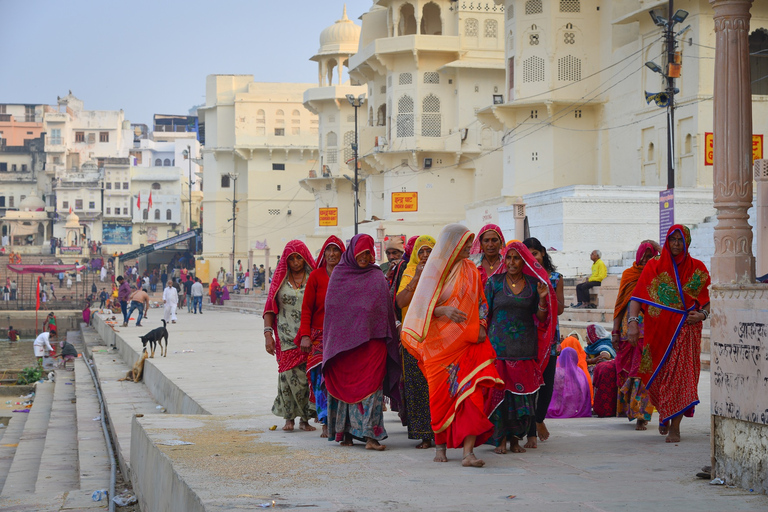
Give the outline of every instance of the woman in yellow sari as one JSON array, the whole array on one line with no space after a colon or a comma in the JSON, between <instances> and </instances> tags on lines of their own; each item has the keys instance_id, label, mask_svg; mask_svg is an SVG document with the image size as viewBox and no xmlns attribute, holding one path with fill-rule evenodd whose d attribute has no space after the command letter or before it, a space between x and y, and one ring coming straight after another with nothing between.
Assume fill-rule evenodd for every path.
<instances>
[{"instance_id":1,"label":"woman in yellow sari","mask_svg":"<svg viewBox=\"0 0 768 512\"><path fill-rule=\"evenodd\" d=\"M474 456L473 448L485 442L493 433L493 425L484 414L483 388L502 387L503 383L494 366L496 354L486 335L486 320L488 309L480 275L475 265L467 259L474 236L462 225L450 224L443 229L420 277L420 281L405 317L401 339L403 345L417 360L428 382L432 429L435 433L436 451L435 462L447 462L446 448L463 448L462 465L466 467L482 467L485 463Z\"/></svg>"}]
</instances>

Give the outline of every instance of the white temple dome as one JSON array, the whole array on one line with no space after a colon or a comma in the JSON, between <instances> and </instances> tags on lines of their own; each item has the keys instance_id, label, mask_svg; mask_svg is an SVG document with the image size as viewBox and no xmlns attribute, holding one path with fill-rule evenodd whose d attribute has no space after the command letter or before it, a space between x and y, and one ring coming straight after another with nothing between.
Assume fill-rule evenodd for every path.
<instances>
[{"instance_id":1,"label":"white temple dome","mask_svg":"<svg viewBox=\"0 0 768 512\"><path fill-rule=\"evenodd\" d=\"M32 191L32 194L23 199L19 204L19 211L30 211L34 212L45 208L45 202Z\"/></svg>"},{"instance_id":2,"label":"white temple dome","mask_svg":"<svg viewBox=\"0 0 768 512\"><path fill-rule=\"evenodd\" d=\"M320 48L317 55L330 54L353 54L357 52L361 28L348 18L345 4L342 18L338 20L332 25L323 30L320 35Z\"/></svg>"},{"instance_id":3,"label":"white temple dome","mask_svg":"<svg viewBox=\"0 0 768 512\"><path fill-rule=\"evenodd\" d=\"M79 216L72 212L67 216L67 220L65 226L65 228L79 228L80 226L79 220Z\"/></svg>"}]
</instances>

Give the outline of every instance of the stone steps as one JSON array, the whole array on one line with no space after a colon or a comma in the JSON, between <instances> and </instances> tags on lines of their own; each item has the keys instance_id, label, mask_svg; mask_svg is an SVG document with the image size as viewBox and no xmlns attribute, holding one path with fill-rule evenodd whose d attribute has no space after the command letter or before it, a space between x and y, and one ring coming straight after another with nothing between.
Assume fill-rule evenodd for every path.
<instances>
[{"instance_id":1,"label":"stone steps","mask_svg":"<svg viewBox=\"0 0 768 512\"><path fill-rule=\"evenodd\" d=\"M79 487L83 490L93 490L109 488L109 481L110 464L106 443L100 421L93 420L100 416L100 410L97 393L86 363L82 357L75 360L75 382L77 397L76 401L77 415L77 442L79 466Z\"/></svg>"},{"instance_id":2,"label":"stone steps","mask_svg":"<svg viewBox=\"0 0 768 512\"><path fill-rule=\"evenodd\" d=\"M7 427L3 429L3 435L0 444L0 492L2 490L12 465L15 454L29 414L27 413L10 413L13 414Z\"/></svg>"},{"instance_id":3,"label":"stone steps","mask_svg":"<svg viewBox=\"0 0 768 512\"><path fill-rule=\"evenodd\" d=\"M54 394L54 383L45 381L36 385L36 394L34 404L30 411L22 432L6 479L0 497L4 498L34 493L43 453Z\"/></svg>"}]
</instances>

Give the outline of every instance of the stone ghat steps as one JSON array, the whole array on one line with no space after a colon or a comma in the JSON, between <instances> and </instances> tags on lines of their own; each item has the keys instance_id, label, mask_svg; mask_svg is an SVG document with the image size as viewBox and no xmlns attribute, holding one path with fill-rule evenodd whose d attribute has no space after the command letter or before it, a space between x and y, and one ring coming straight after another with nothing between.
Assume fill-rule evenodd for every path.
<instances>
[{"instance_id":1,"label":"stone ghat steps","mask_svg":"<svg viewBox=\"0 0 768 512\"><path fill-rule=\"evenodd\" d=\"M27 420L29 415L28 413L11 413L12 417L7 427L3 429L3 434L0 440L0 491L2 491L13 462L14 457ZM17 397L13 399L14 402L19 401Z\"/></svg>"}]
</instances>

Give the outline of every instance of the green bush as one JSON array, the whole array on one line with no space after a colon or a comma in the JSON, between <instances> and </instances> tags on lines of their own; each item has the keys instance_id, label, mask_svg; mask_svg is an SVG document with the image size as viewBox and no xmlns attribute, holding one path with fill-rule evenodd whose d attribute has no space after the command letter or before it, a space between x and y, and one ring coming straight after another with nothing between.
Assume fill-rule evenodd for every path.
<instances>
[{"instance_id":1,"label":"green bush","mask_svg":"<svg viewBox=\"0 0 768 512\"><path fill-rule=\"evenodd\" d=\"M30 384L37 381L41 378L42 374L40 368L36 367L28 367L23 369L18 379L17 384L21 385L25 385Z\"/></svg>"}]
</instances>

